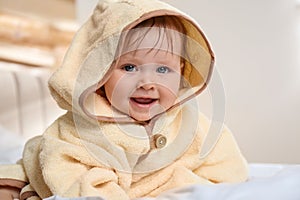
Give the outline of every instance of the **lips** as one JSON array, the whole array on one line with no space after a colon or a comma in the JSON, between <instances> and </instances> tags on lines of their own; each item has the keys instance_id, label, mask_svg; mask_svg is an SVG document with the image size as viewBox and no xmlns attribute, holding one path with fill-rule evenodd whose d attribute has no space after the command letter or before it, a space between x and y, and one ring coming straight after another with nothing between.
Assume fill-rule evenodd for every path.
<instances>
[{"instance_id":1,"label":"lips","mask_svg":"<svg viewBox=\"0 0 300 200\"><path fill-rule=\"evenodd\" d=\"M158 99L152 98L137 97L133 97L129 99L131 100L131 102L135 105L139 107L146 108L144 107L149 107L151 106L158 101Z\"/></svg>"}]
</instances>

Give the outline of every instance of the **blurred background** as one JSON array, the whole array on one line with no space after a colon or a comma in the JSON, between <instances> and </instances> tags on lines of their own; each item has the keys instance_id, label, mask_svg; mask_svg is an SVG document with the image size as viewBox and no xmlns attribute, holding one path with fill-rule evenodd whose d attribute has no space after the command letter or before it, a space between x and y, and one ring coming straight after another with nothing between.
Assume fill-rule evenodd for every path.
<instances>
[{"instance_id":1,"label":"blurred background","mask_svg":"<svg viewBox=\"0 0 300 200\"><path fill-rule=\"evenodd\" d=\"M215 72L221 76L225 93L225 122L235 135L242 151L250 162L273 163L295 163L300 164L300 25L300 0L256 0L250 1L230 0L226 1L216 0L191 0L187 1L177 0L164 0L192 16L200 25L208 37L216 54L216 67ZM59 115L63 113L49 95L47 87L47 80L50 74L61 64L64 54L76 31L92 12L97 0L0 0L0 135L0 139L5 134L16 135L12 140L17 140L19 134L24 140L40 133ZM207 90L199 98L203 105L203 112L210 115L211 109L208 101L210 94Z\"/></svg>"}]
</instances>

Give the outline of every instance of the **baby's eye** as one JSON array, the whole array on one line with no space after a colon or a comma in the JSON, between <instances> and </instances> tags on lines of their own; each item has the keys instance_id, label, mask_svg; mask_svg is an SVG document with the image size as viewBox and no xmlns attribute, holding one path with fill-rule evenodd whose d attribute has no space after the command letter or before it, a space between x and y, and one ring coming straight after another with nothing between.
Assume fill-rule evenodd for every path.
<instances>
[{"instance_id":1,"label":"baby's eye","mask_svg":"<svg viewBox=\"0 0 300 200\"><path fill-rule=\"evenodd\" d=\"M156 71L156 72L161 73L167 73L171 70L167 67L165 66L161 66L157 68Z\"/></svg>"},{"instance_id":2,"label":"baby's eye","mask_svg":"<svg viewBox=\"0 0 300 200\"><path fill-rule=\"evenodd\" d=\"M124 66L123 65L122 69L128 72L132 72L137 71L137 67L133 65L129 64Z\"/></svg>"}]
</instances>

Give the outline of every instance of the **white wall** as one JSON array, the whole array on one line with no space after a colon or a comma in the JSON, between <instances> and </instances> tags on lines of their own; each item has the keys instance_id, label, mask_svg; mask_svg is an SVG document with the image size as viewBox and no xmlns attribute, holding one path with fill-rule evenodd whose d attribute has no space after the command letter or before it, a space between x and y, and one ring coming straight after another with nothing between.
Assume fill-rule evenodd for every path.
<instances>
[{"instance_id":1,"label":"white wall","mask_svg":"<svg viewBox=\"0 0 300 200\"><path fill-rule=\"evenodd\" d=\"M82 24L83 23L85 22L87 18L91 15L94 8L98 1L99 0L88 0L90 1L82 0L76 0L76 15L78 23Z\"/></svg>"},{"instance_id":2,"label":"white wall","mask_svg":"<svg viewBox=\"0 0 300 200\"><path fill-rule=\"evenodd\" d=\"M217 60L217 69L223 80L226 97L226 123L233 132L244 154L250 162L300 163L300 63L299 59L300 33L300 8L296 6L296 0L255 0L251 1L231 0L224 1L220 0L191 0L187 1L177 0L164 0L186 12L197 20L210 40L215 51ZM80 23L84 20L86 14L97 1L84 1L84 10L78 9Z\"/></svg>"}]
</instances>

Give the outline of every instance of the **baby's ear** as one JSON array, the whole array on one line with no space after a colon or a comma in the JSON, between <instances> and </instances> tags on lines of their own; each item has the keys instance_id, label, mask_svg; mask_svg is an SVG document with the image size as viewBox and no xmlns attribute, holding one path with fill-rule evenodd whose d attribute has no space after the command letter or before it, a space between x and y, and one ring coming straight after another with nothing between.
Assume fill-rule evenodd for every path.
<instances>
[{"instance_id":1,"label":"baby's ear","mask_svg":"<svg viewBox=\"0 0 300 200\"><path fill-rule=\"evenodd\" d=\"M184 62L181 62L180 65L181 70L183 70L184 64Z\"/></svg>"},{"instance_id":2,"label":"baby's ear","mask_svg":"<svg viewBox=\"0 0 300 200\"><path fill-rule=\"evenodd\" d=\"M185 64L186 63L182 62L181 61L180 66L181 75L183 75L184 72L184 68Z\"/></svg>"}]
</instances>

